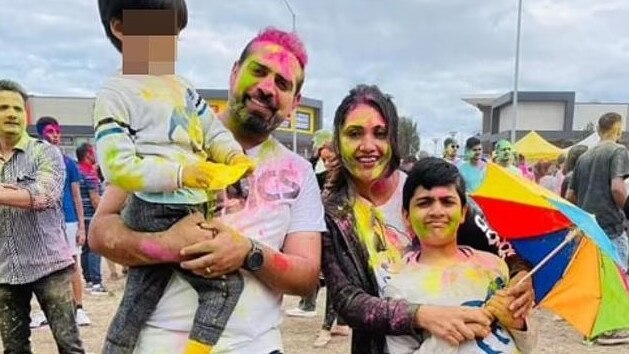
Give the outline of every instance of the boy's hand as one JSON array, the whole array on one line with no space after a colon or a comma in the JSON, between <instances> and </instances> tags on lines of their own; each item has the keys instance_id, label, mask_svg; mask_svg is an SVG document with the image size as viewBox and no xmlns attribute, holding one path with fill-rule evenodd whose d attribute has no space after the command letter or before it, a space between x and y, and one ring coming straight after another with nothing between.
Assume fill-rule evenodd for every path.
<instances>
[{"instance_id":1,"label":"boy's hand","mask_svg":"<svg viewBox=\"0 0 629 354\"><path fill-rule=\"evenodd\" d=\"M242 154L241 154L234 156L230 161L230 165L232 166L243 165L248 167L248 168L245 175L250 175L254 170L256 166L256 165L255 161L246 155Z\"/></svg>"},{"instance_id":2,"label":"boy's hand","mask_svg":"<svg viewBox=\"0 0 629 354\"><path fill-rule=\"evenodd\" d=\"M227 165L210 162L200 162L195 164L184 166L182 173L182 183L184 187L195 188L200 188L210 190L219 190L225 188L241 179L253 166L245 163L233 165Z\"/></svg>"},{"instance_id":3,"label":"boy's hand","mask_svg":"<svg viewBox=\"0 0 629 354\"><path fill-rule=\"evenodd\" d=\"M521 330L526 326L523 318L515 318L509 308L509 306L515 297L509 295L504 291L502 290L493 295L491 299L486 303L485 307L501 324L507 328Z\"/></svg>"}]
</instances>

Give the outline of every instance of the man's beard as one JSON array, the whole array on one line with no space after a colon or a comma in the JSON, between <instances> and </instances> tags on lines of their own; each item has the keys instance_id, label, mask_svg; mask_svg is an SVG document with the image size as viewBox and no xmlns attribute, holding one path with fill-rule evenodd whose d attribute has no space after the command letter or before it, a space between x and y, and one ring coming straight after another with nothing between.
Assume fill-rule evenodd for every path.
<instances>
[{"instance_id":1,"label":"man's beard","mask_svg":"<svg viewBox=\"0 0 629 354\"><path fill-rule=\"evenodd\" d=\"M270 118L266 119L253 112L248 111L244 102L240 101L238 102L232 101L229 105L230 114L239 122L242 129L242 132L248 135L268 135L281 125L286 118L281 116L279 112L276 110Z\"/></svg>"}]
</instances>

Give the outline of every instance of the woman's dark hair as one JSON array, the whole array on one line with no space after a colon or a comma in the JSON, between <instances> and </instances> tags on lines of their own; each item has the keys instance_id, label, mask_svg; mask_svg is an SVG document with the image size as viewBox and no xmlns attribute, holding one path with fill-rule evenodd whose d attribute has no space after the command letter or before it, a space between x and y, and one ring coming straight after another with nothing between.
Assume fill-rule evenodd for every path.
<instances>
[{"instance_id":1,"label":"woman's dark hair","mask_svg":"<svg viewBox=\"0 0 629 354\"><path fill-rule=\"evenodd\" d=\"M466 206L465 183L459 172L458 168L451 163L441 158L432 157L428 157L418 161L410 171L403 187L403 210L409 211L410 201L417 188L422 187L429 190L435 187L454 185L458 195L460 197L462 206Z\"/></svg>"},{"instance_id":2,"label":"woman's dark hair","mask_svg":"<svg viewBox=\"0 0 629 354\"><path fill-rule=\"evenodd\" d=\"M180 31L186 27L188 19L188 14L185 0L98 0L99 9L101 21L105 30L107 36L119 52L122 52L122 43L112 33L110 25L112 20L117 19L122 21L123 14L123 10L175 10L177 18L177 26Z\"/></svg>"},{"instance_id":3,"label":"woman's dark hair","mask_svg":"<svg viewBox=\"0 0 629 354\"><path fill-rule=\"evenodd\" d=\"M588 150L588 146L579 144L571 147L568 152L562 173L566 175L570 172L572 172L576 166L578 158Z\"/></svg>"},{"instance_id":4,"label":"woman's dark hair","mask_svg":"<svg viewBox=\"0 0 629 354\"><path fill-rule=\"evenodd\" d=\"M392 152L391 159L384 175L389 176L400 166L400 155L398 143L398 123L399 119L397 111L390 95L385 94L375 85L369 85L361 84L350 90L348 95L344 98L336 111L334 119L334 126L333 143L336 154L340 157L340 139L341 131L347 117L351 111L361 104L365 104L371 107L380 113L385 121L387 128L387 136ZM324 196L347 187L349 173L343 165L339 164L336 169L329 171L325 188L327 190Z\"/></svg>"}]
</instances>

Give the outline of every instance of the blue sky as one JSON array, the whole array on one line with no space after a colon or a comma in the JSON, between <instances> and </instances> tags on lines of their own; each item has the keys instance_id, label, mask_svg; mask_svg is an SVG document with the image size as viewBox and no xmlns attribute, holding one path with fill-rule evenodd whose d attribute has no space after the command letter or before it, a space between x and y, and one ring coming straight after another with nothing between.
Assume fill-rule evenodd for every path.
<instances>
[{"instance_id":1,"label":"blue sky","mask_svg":"<svg viewBox=\"0 0 629 354\"><path fill-rule=\"evenodd\" d=\"M290 0L296 15L296 26L309 51L310 59L304 91L304 95L323 100L326 125L330 126L335 108L351 87L359 83L377 84L393 96L400 113L416 120L421 130L423 148L433 151L432 137L442 138L450 131L459 131L462 139L480 130L480 115L476 109L461 101L462 96L481 93L502 94L512 89L517 0L341 0ZM525 90L576 90L578 101L629 102L629 0L524 0L520 89ZM105 37L98 15L96 0L0 0L4 15L0 25L0 77L18 80L33 94L92 96L105 78L120 65L120 57ZM188 0L190 18L188 26L181 36L177 70L200 88L226 88L231 65L247 41L266 25L290 30L291 16L281 0Z\"/></svg>"}]
</instances>

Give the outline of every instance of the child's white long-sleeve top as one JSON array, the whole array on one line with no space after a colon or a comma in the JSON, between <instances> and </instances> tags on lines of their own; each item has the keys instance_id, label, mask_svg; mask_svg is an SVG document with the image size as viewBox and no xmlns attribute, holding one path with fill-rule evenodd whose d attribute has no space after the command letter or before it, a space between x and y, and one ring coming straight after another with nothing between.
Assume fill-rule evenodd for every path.
<instances>
[{"instance_id":1,"label":"child's white long-sleeve top","mask_svg":"<svg viewBox=\"0 0 629 354\"><path fill-rule=\"evenodd\" d=\"M97 159L107 181L128 191L136 192L137 196L146 201L163 204L196 204L206 202L207 196L204 190L182 187L182 170L185 165L197 163L208 159L214 162L228 164L231 158L242 152L242 148L214 115L211 109L187 81L176 75L125 75L119 74L108 79L96 97L94 113Z\"/></svg>"}]
</instances>

